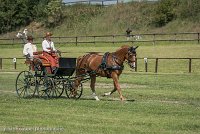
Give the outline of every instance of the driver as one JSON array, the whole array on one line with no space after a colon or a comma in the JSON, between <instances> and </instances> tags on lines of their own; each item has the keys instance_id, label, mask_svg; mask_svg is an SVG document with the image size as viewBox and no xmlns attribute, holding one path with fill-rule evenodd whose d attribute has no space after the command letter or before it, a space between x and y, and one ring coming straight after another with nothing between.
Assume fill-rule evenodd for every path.
<instances>
[{"instance_id":1,"label":"driver","mask_svg":"<svg viewBox=\"0 0 200 134\"><path fill-rule=\"evenodd\" d=\"M51 65L52 71L55 71L58 66L58 56L55 54L57 51L54 46L54 44L51 39L51 37L53 34L49 32L48 31L45 35L45 38L42 43L43 54L49 61Z\"/></svg>"}]
</instances>

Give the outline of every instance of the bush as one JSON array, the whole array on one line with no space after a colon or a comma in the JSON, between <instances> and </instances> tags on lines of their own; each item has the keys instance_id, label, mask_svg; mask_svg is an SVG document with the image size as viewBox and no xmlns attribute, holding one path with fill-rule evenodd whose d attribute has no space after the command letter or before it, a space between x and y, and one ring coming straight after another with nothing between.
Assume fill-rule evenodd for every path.
<instances>
[{"instance_id":1,"label":"bush","mask_svg":"<svg viewBox=\"0 0 200 134\"><path fill-rule=\"evenodd\" d=\"M178 10L179 10L178 14L181 19L185 19L187 18L193 21L200 21L200 1L198 0L182 0L181 5L180 5Z\"/></svg>"},{"instance_id":2,"label":"bush","mask_svg":"<svg viewBox=\"0 0 200 134\"><path fill-rule=\"evenodd\" d=\"M161 0L155 7L153 15L153 19L152 22L156 27L160 27L165 25L171 21L176 18L176 12L175 7L177 7L180 2L179 0Z\"/></svg>"}]
</instances>

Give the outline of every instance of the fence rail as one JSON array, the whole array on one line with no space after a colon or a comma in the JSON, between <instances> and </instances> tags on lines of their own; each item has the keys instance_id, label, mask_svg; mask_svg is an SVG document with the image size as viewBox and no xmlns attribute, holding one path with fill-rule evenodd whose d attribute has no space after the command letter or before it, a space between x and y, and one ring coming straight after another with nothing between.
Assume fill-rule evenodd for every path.
<instances>
[{"instance_id":1,"label":"fence rail","mask_svg":"<svg viewBox=\"0 0 200 134\"><path fill-rule=\"evenodd\" d=\"M96 4L103 6L106 6L114 4L125 3L125 1L123 0L79 0L81 1L67 2L63 2L64 5L68 5L79 4L87 4L91 5ZM156 2L159 0L132 0L129 2L144 2L142 1L149 2Z\"/></svg>"},{"instance_id":2,"label":"fence rail","mask_svg":"<svg viewBox=\"0 0 200 134\"><path fill-rule=\"evenodd\" d=\"M74 45L83 44L87 44L106 43L114 43L112 44L119 43L125 43L144 42L150 42L155 44L157 42L187 42L185 41L191 42L195 42L199 43L200 41L200 33L198 32L186 32L184 33L157 33L137 34L133 34L128 37L124 34L112 35L99 35L79 36L62 36L52 37L54 41L54 43L59 44L76 44ZM0 38L0 45L15 45L24 44L24 43L21 39L15 38ZM34 42L36 44L41 44L43 37L35 37Z\"/></svg>"},{"instance_id":3,"label":"fence rail","mask_svg":"<svg viewBox=\"0 0 200 134\"><path fill-rule=\"evenodd\" d=\"M93 4L97 4L103 6L105 6L113 4L117 4L121 1L119 0L83 0L81 1L67 2L62 3L65 5L81 4L89 4L89 5Z\"/></svg>"},{"instance_id":4,"label":"fence rail","mask_svg":"<svg viewBox=\"0 0 200 134\"><path fill-rule=\"evenodd\" d=\"M139 64L141 65L139 66L144 66L144 68L143 72L149 72L148 69L148 60L155 60L154 67L154 71L155 69L154 73L158 73L159 63L162 60L185 60L189 62L187 62L188 66L188 73L191 73L193 68L192 67L192 61L195 60L200 60L200 58L137 58L136 62L136 66L135 70L137 73L138 69L138 60L144 60L144 64L143 65ZM5 69L3 67L4 62L2 61L7 60L11 61L10 62L10 65L13 66L14 71L15 70L17 69L17 65L21 67L21 63L23 62L16 63L19 61L17 60L21 60L25 61L25 58L0 58L0 70L1 70ZM200 68L198 71L200 72ZM178 70L178 67L177 68Z\"/></svg>"}]
</instances>

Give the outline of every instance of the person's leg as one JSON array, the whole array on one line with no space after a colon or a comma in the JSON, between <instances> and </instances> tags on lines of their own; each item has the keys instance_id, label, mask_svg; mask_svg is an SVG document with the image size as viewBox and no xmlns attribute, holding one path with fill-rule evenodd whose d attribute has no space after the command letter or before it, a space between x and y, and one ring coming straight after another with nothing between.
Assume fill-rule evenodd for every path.
<instances>
[{"instance_id":1,"label":"person's leg","mask_svg":"<svg viewBox=\"0 0 200 134\"><path fill-rule=\"evenodd\" d=\"M57 68L55 59L49 54L45 52L43 54L48 60L51 66L52 72L54 72Z\"/></svg>"}]
</instances>

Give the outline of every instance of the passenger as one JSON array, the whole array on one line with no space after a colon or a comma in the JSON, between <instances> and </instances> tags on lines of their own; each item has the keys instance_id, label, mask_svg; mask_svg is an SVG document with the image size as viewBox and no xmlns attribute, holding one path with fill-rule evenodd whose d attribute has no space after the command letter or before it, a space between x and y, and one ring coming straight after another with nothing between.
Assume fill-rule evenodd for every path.
<instances>
[{"instance_id":1,"label":"passenger","mask_svg":"<svg viewBox=\"0 0 200 134\"><path fill-rule=\"evenodd\" d=\"M23 53L27 60L29 60L33 61L34 55L36 52L37 54L37 48L35 44L33 44L33 38L30 34L30 36L27 36L27 39L28 43L24 45Z\"/></svg>"},{"instance_id":2,"label":"passenger","mask_svg":"<svg viewBox=\"0 0 200 134\"><path fill-rule=\"evenodd\" d=\"M54 44L51 39L51 37L53 34L49 32L48 31L45 35L45 38L42 43L43 55L49 60L51 65L52 71L55 71L58 66L58 58L56 54L55 54L57 51L55 48Z\"/></svg>"}]
</instances>

